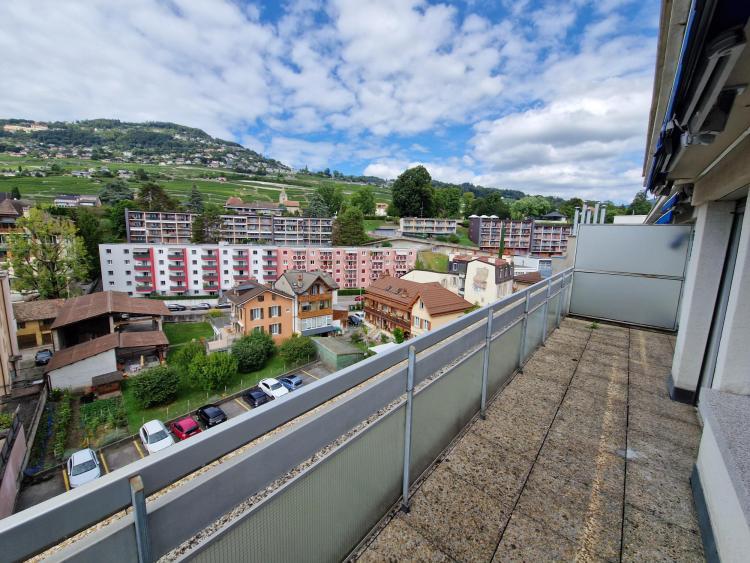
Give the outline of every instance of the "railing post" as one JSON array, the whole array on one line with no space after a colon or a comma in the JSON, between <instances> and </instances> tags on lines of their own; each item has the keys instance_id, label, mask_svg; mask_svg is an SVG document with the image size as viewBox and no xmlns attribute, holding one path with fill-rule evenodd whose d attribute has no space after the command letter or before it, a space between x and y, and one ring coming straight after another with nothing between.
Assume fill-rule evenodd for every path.
<instances>
[{"instance_id":1,"label":"railing post","mask_svg":"<svg viewBox=\"0 0 750 563\"><path fill-rule=\"evenodd\" d=\"M138 557L139 563L149 563L152 561L150 540L148 530L148 522L143 481L140 474L130 478L131 500L133 509Z\"/></svg>"},{"instance_id":2,"label":"railing post","mask_svg":"<svg viewBox=\"0 0 750 563\"><path fill-rule=\"evenodd\" d=\"M571 271L568 275L568 282L566 288L565 297L565 301L564 314L565 316L569 315L570 311L570 304L572 295L572 291L573 279L574 273Z\"/></svg>"},{"instance_id":3,"label":"railing post","mask_svg":"<svg viewBox=\"0 0 750 563\"><path fill-rule=\"evenodd\" d=\"M556 322L555 327L559 328L561 320L561 313L562 311L565 292L565 278L564 275L561 279L561 284L560 289L558 292L558 299L556 311Z\"/></svg>"},{"instance_id":4,"label":"railing post","mask_svg":"<svg viewBox=\"0 0 750 563\"><path fill-rule=\"evenodd\" d=\"M541 345L544 346L547 338L548 319L548 313L549 303L551 291L551 278L548 278L546 290L545 295L545 300L543 306L542 332L542 336Z\"/></svg>"},{"instance_id":5,"label":"railing post","mask_svg":"<svg viewBox=\"0 0 750 563\"><path fill-rule=\"evenodd\" d=\"M481 392L480 415L482 419L486 419L486 408L488 379L488 374L490 350L492 335L492 327L494 314L494 310L491 306L488 311L486 331L485 346L483 358L482 385Z\"/></svg>"},{"instance_id":6,"label":"railing post","mask_svg":"<svg viewBox=\"0 0 750 563\"><path fill-rule=\"evenodd\" d=\"M523 317L522 322L522 330L519 354L518 363L518 368L522 373L522 367L524 363L525 356L526 340L530 295L530 290L526 289L525 301Z\"/></svg>"},{"instance_id":7,"label":"railing post","mask_svg":"<svg viewBox=\"0 0 750 563\"><path fill-rule=\"evenodd\" d=\"M409 477L411 446L412 413L413 405L413 396L414 376L416 360L416 352L415 347L411 344L408 351L407 385L404 439L404 453L403 470L402 493L402 501L401 510L407 514L409 511Z\"/></svg>"}]
</instances>

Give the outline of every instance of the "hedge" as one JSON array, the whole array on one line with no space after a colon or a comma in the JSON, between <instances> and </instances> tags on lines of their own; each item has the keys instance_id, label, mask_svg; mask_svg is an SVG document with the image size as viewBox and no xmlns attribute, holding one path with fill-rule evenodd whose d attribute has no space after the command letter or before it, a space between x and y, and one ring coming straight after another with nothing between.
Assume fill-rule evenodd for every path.
<instances>
[{"instance_id":1,"label":"hedge","mask_svg":"<svg viewBox=\"0 0 750 563\"><path fill-rule=\"evenodd\" d=\"M142 408L145 408L166 403L174 399L178 393L179 383L179 375L175 369L166 365L161 365L145 370L127 383L133 386L135 399Z\"/></svg>"}]
</instances>

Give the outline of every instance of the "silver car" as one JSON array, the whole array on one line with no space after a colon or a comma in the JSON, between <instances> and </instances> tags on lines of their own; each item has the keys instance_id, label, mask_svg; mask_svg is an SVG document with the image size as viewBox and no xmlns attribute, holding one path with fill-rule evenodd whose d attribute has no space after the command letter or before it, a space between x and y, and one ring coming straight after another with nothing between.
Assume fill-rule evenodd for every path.
<instances>
[{"instance_id":1,"label":"silver car","mask_svg":"<svg viewBox=\"0 0 750 563\"><path fill-rule=\"evenodd\" d=\"M69 483L71 488L75 488L101 477L101 471L100 464L95 452L91 449L87 448L76 452L68 459L67 466L67 472Z\"/></svg>"}]
</instances>

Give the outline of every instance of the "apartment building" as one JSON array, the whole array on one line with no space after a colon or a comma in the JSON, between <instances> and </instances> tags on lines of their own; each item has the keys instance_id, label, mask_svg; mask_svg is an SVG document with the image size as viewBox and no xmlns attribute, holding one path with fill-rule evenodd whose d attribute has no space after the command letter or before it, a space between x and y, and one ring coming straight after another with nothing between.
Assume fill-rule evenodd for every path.
<instances>
[{"instance_id":1,"label":"apartment building","mask_svg":"<svg viewBox=\"0 0 750 563\"><path fill-rule=\"evenodd\" d=\"M454 219L434 218L425 218L409 217L400 219L400 230L403 235L408 236L446 236L452 234L456 234L458 220Z\"/></svg>"},{"instance_id":2,"label":"apartment building","mask_svg":"<svg viewBox=\"0 0 750 563\"><path fill-rule=\"evenodd\" d=\"M330 244L332 234L333 218L285 217L269 214L230 214L221 216L222 221L219 231L220 240L233 244L253 243L258 244L264 243L316 245ZM125 210L126 232L128 242L150 244L181 244L190 243L192 238L192 225L196 214L181 212L152 212L136 210Z\"/></svg>"},{"instance_id":3,"label":"apartment building","mask_svg":"<svg viewBox=\"0 0 750 563\"><path fill-rule=\"evenodd\" d=\"M397 328L402 329L406 337L415 336L439 327L463 315L473 305L437 282L425 283L414 282L400 278L386 277L373 282L366 290L364 302L365 319L378 328L391 332Z\"/></svg>"},{"instance_id":4,"label":"apartment building","mask_svg":"<svg viewBox=\"0 0 750 563\"><path fill-rule=\"evenodd\" d=\"M53 201L53 205L57 207L75 208L76 207L101 207L101 202L98 196L94 195L72 194L57 195Z\"/></svg>"},{"instance_id":5,"label":"apartment building","mask_svg":"<svg viewBox=\"0 0 750 563\"><path fill-rule=\"evenodd\" d=\"M398 277L413 269L417 255L417 249L368 247L313 247L271 246L221 243L215 244L137 244L120 243L99 245L103 289L126 292L130 295L217 295L245 282L254 281L267 285L272 284L288 270L324 271L341 287L348 288L367 287L372 281L387 275Z\"/></svg>"},{"instance_id":6,"label":"apartment building","mask_svg":"<svg viewBox=\"0 0 750 563\"><path fill-rule=\"evenodd\" d=\"M284 273L274 285L275 289L293 297L292 316L292 324L294 332L304 336L323 335L337 331L340 327L334 323L333 308L337 301L337 291L339 287L329 274L319 271L290 270Z\"/></svg>"},{"instance_id":7,"label":"apartment building","mask_svg":"<svg viewBox=\"0 0 750 563\"><path fill-rule=\"evenodd\" d=\"M483 306L496 301L513 293L514 266L498 257L478 257L457 255L453 257L449 264L451 271L457 273L459 283L458 294L471 303L478 306Z\"/></svg>"},{"instance_id":8,"label":"apartment building","mask_svg":"<svg viewBox=\"0 0 750 563\"><path fill-rule=\"evenodd\" d=\"M232 306L231 311L231 317L234 330L237 335L248 335L256 331L265 332L271 335L277 344L291 336L293 332L293 315L294 299L291 295L270 287L265 286L255 282L247 282L230 289L225 295Z\"/></svg>"},{"instance_id":9,"label":"apartment building","mask_svg":"<svg viewBox=\"0 0 750 563\"><path fill-rule=\"evenodd\" d=\"M513 255L523 255L532 254L539 257L546 257L564 255L567 250L567 241L571 231L571 225L557 221L546 221L530 219L524 220L503 220L495 216L480 216L472 215L469 219L469 238L483 250L494 252L499 250L503 234L505 253Z\"/></svg>"}]
</instances>

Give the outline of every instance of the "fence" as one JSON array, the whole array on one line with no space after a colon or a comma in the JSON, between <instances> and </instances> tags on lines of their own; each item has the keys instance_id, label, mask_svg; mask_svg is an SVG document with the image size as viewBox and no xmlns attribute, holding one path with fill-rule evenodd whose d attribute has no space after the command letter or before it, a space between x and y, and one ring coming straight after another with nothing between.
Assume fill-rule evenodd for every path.
<instances>
[{"instance_id":1,"label":"fence","mask_svg":"<svg viewBox=\"0 0 750 563\"><path fill-rule=\"evenodd\" d=\"M0 521L0 550L8 560L24 559L130 506L135 509L63 549L57 557L81 560L148 560L160 557L189 539L250 497L262 492L266 495L192 553L200 560L331 560L345 557L400 497L408 504L408 488L477 412L482 411L489 398L498 391L567 313L572 274L568 269L521 292L473 312L382 355L376 355L179 444L134 463L75 490ZM299 416L295 423L154 499L146 508L144 497ZM312 464L310 458L324 448L332 450ZM269 494L265 488L279 480L287 480ZM302 464L308 465L291 477L289 472Z\"/></svg>"}]
</instances>

